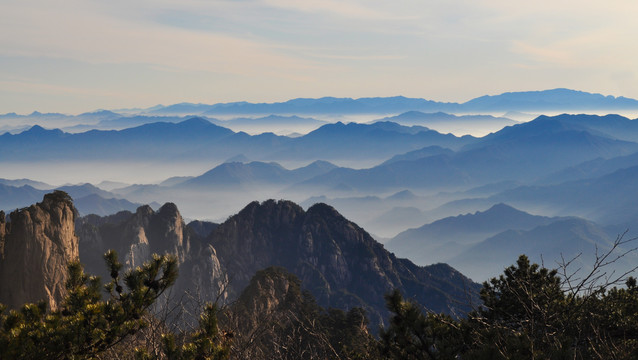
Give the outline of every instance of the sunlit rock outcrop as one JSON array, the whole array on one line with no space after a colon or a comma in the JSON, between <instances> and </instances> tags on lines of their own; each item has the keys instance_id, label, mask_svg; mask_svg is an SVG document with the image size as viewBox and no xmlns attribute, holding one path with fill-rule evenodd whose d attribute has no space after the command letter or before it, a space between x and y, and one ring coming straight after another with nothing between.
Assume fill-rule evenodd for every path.
<instances>
[{"instance_id":1,"label":"sunlit rock outcrop","mask_svg":"<svg viewBox=\"0 0 638 360\"><path fill-rule=\"evenodd\" d=\"M10 213L10 221L6 222L4 213L0 214L0 301L13 309L27 302L46 301L51 308L56 308L66 293L65 283L67 279L68 262L79 258L78 239L75 233L74 224L76 210L67 194L59 190L44 196L43 202Z\"/></svg>"}]
</instances>

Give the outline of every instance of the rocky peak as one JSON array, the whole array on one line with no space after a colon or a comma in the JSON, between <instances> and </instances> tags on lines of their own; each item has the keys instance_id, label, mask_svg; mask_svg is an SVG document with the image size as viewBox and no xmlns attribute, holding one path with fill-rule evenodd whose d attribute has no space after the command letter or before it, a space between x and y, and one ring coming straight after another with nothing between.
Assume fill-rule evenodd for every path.
<instances>
[{"instance_id":1,"label":"rocky peak","mask_svg":"<svg viewBox=\"0 0 638 360\"><path fill-rule=\"evenodd\" d=\"M214 300L226 281L214 248L202 242L195 231L187 227L176 205L172 203L166 203L156 212L146 205L138 208L135 213L122 212L112 216L102 217L91 215L79 219L76 226L80 237L80 259L86 266L87 272L109 278L101 255L111 248L120 255L120 261L127 267L139 266L154 253L169 253L177 256L180 275L173 289L177 292L190 291L195 297L195 291L203 296L202 301Z\"/></svg>"},{"instance_id":2,"label":"rocky peak","mask_svg":"<svg viewBox=\"0 0 638 360\"><path fill-rule=\"evenodd\" d=\"M334 217L343 218L343 216L335 209L331 206L324 203L316 203L309 208L307 212L309 215L321 217Z\"/></svg>"},{"instance_id":3,"label":"rocky peak","mask_svg":"<svg viewBox=\"0 0 638 360\"><path fill-rule=\"evenodd\" d=\"M156 212L148 205L140 206L135 213L122 212L112 216L104 217L88 216L81 219L76 226L81 236L81 260L88 264L93 264L89 270L95 273L103 273L104 262L99 258L106 250L115 249L120 255L121 261L126 265L132 267L141 265L145 261L149 259L152 253L170 253L176 255L180 263L184 262L191 246L191 235L194 233L187 228L176 205L171 203L166 203Z\"/></svg>"},{"instance_id":4,"label":"rocky peak","mask_svg":"<svg viewBox=\"0 0 638 360\"><path fill-rule=\"evenodd\" d=\"M146 229L147 233L152 240L151 247L152 252L157 253L168 253L175 254L182 263L190 249L190 234L182 217L176 205L172 203L166 203L157 212L152 214L150 220L148 228Z\"/></svg>"},{"instance_id":5,"label":"rocky peak","mask_svg":"<svg viewBox=\"0 0 638 360\"><path fill-rule=\"evenodd\" d=\"M69 195L61 191L55 191L45 195L43 201L29 207L11 213L9 227L4 220L4 215L0 221L0 238L3 238L4 245L0 257L0 302L14 308L28 302L46 301L51 308L56 308L66 293L67 266L69 261L79 260L78 239L75 233L74 223L77 212Z\"/></svg>"},{"instance_id":6,"label":"rocky peak","mask_svg":"<svg viewBox=\"0 0 638 360\"><path fill-rule=\"evenodd\" d=\"M217 251L220 261L227 263L227 270L229 274L233 274L233 279L236 283L237 294L247 285L249 280L257 271L273 265L273 257L280 257L280 259L286 259L291 255L286 252L293 251L297 248L296 230L303 219L305 213L301 207L289 201L279 201L269 200L262 203L256 202L250 203L236 215L230 217L227 221L220 225L209 235L208 240ZM277 240L273 241L274 236Z\"/></svg>"},{"instance_id":7,"label":"rocky peak","mask_svg":"<svg viewBox=\"0 0 638 360\"><path fill-rule=\"evenodd\" d=\"M396 288L433 310L451 313L456 310L470 307L461 305L466 298L466 289L474 290L474 284L454 270L447 274L440 271L432 274L427 268L419 267L406 260L397 259L360 227L346 219L333 208L325 204L317 204L305 211L292 202L268 200L262 203L253 202L237 214L218 226L211 234L208 239L215 249L222 266L228 274L232 274L233 286L231 297L236 296L248 283L253 273L270 266L281 266L300 278L303 287L311 292L321 306L342 308L363 307L368 311L373 323L380 324L387 315L383 295Z\"/></svg>"},{"instance_id":8,"label":"rocky peak","mask_svg":"<svg viewBox=\"0 0 638 360\"><path fill-rule=\"evenodd\" d=\"M141 226L148 226L149 220L151 216L153 216L154 212L152 208L148 205L144 205L139 207L138 208L135 213L135 217L136 225Z\"/></svg>"},{"instance_id":9,"label":"rocky peak","mask_svg":"<svg viewBox=\"0 0 638 360\"><path fill-rule=\"evenodd\" d=\"M165 218L174 218L179 217L181 216L177 207L174 203L168 202L167 201L158 211L158 215Z\"/></svg>"},{"instance_id":10,"label":"rocky peak","mask_svg":"<svg viewBox=\"0 0 638 360\"><path fill-rule=\"evenodd\" d=\"M276 229L290 226L301 216L305 213L300 206L290 201L280 200L281 201L268 200L261 203L254 201L248 205L235 216L231 219L239 220L243 223L250 224L256 226L267 224L268 227Z\"/></svg>"}]
</instances>

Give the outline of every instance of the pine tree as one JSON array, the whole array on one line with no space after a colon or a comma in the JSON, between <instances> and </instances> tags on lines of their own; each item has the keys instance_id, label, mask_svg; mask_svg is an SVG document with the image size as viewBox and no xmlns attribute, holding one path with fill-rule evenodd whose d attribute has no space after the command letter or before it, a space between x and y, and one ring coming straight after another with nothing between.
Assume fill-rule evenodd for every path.
<instances>
[{"instance_id":1,"label":"pine tree","mask_svg":"<svg viewBox=\"0 0 638 360\"><path fill-rule=\"evenodd\" d=\"M69 265L69 278L66 284L68 294L59 309L47 312L46 303L26 304L19 310L7 311L6 307L0 305L0 359L90 359L115 346L147 326L145 318L149 309L155 302L175 281L178 274L176 257L169 255L153 255L151 260L121 276L122 266L113 250L104 254L112 279L104 286L107 297L103 298L100 278L85 274L80 263L74 262ZM165 336L163 357L171 359L224 359L228 357L228 347L221 337L217 327L216 308L211 305L205 309L200 322L200 329L190 335L187 344L180 348L174 345L174 338L170 334ZM149 358L141 349L137 354L137 358Z\"/></svg>"},{"instance_id":2,"label":"pine tree","mask_svg":"<svg viewBox=\"0 0 638 360\"><path fill-rule=\"evenodd\" d=\"M386 329L382 329L380 333L381 341L381 353L389 359L412 359L419 360L442 359L454 359L459 346L456 326L451 325L456 322L448 316L434 313L424 314L418 304L409 301L405 301L397 289L386 296L387 309L394 313L390 320L390 326Z\"/></svg>"}]
</instances>

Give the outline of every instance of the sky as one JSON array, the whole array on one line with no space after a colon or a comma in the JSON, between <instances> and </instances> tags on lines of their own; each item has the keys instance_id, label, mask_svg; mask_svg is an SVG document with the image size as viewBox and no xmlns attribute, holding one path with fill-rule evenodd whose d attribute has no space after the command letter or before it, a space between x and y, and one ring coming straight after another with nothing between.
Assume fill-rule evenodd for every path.
<instances>
[{"instance_id":1,"label":"sky","mask_svg":"<svg viewBox=\"0 0 638 360\"><path fill-rule=\"evenodd\" d=\"M300 97L338 97L405 96L440 101L463 102L479 96L506 92L564 88L638 99L638 20L638 3L634 0L581 1L551 0L526 1L484 0L57 0L0 0L0 114L11 112L26 114L35 111L73 114L100 109L118 109L188 102L208 104L233 101L274 102Z\"/></svg>"}]
</instances>

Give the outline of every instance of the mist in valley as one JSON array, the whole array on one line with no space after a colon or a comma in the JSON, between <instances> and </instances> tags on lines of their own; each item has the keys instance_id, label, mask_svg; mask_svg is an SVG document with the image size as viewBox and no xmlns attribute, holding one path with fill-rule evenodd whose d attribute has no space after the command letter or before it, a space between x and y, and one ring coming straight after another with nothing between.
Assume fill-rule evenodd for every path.
<instances>
[{"instance_id":1,"label":"mist in valley","mask_svg":"<svg viewBox=\"0 0 638 360\"><path fill-rule=\"evenodd\" d=\"M94 212L104 215L119 210L135 211L136 207L147 203L156 209L166 202L175 203L184 219L223 222L252 202L286 198L307 209L316 203L325 203L366 230L389 249L422 265L445 261L484 280L511 260L503 255L503 259L469 258L464 254L493 237L513 240L518 237L534 237L533 228L512 228L476 233L470 242L467 234L440 244L443 234L417 235L407 240L397 240L407 233L452 218L468 219L488 212L495 204L506 204L523 213L554 218L573 217L596 223L607 242L617 233L637 225L634 211L610 192L625 189L626 176L614 173L637 164L631 154L638 153L638 144L632 142L635 123L627 118L568 116L561 111L544 111L545 117L537 118L538 113L514 110L499 112L434 112L414 111L355 114L194 114L206 117L197 121L182 113L122 114L105 111L72 116L32 114L28 116L6 115L0 124L17 136L32 122L49 129L60 127L82 137L92 130L93 141L45 131L27 132L46 145L32 154L29 148L16 153L25 160L0 159L0 183L6 194L0 205L6 212L31 204L52 188L64 188L77 202L81 216ZM197 127L218 133L217 125L230 130L218 140L224 146L174 133L182 130L197 135ZM588 201L584 194L596 188L610 199ZM132 136L116 138L153 128L138 145ZM583 236L585 223L570 224L576 237ZM66 141L77 141L91 151L65 147ZM153 127L158 121L175 124L173 130L163 133L165 127ZM95 140L103 150L101 154L90 148ZM108 136L115 142L112 148L100 138ZM541 256L537 248L529 248L530 256ZM615 200L619 211L606 208ZM480 269L487 262L494 265L481 273ZM192 150L174 152L183 146ZM543 258L557 256L557 250ZM457 227L471 226L461 221ZM172 140L173 134L185 140Z\"/></svg>"}]
</instances>

